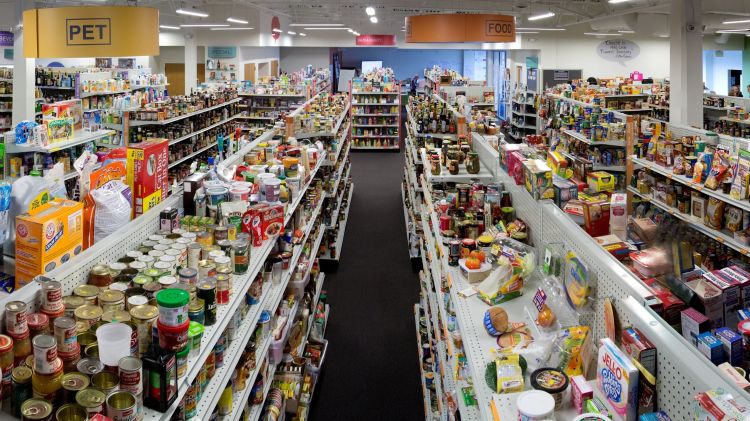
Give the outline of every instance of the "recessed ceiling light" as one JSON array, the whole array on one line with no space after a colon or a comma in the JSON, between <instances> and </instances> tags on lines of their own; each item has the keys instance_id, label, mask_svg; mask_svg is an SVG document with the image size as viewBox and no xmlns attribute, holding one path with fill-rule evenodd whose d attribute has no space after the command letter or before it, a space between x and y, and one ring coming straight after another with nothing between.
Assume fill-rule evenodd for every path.
<instances>
[{"instance_id":1,"label":"recessed ceiling light","mask_svg":"<svg viewBox=\"0 0 750 421\"><path fill-rule=\"evenodd\" d=\"M308 36L304 33L299 33L300 36L304 37Z\"/></svg>"},{"instance_id":2,"label":"recessed ceiling light","mask_svg":"<svg viewBox=\"0 0 750 421\"><path fill-rule=\"evenodd\" d=\"M312 23L308 24L304 23L296 23L288 25L291 27L312 27L316 26L325 27L339 27L344 26L343 24L339 23Z\"/></svg>"},{"instance_id":3,"label":"recessed ceiling light","mask_svg":"<svg viewBox=\"0 0 750 421\"><path fill-rule=\"evenodd\" d=\"M296 35L296 32L292 31L287 31L287 34L292 35Z\"/></svg>"},{"instance_id":4,"label":"recessed ceiling light","mask_svg":"<svg viewBox=\"0 0 750 421\"><path fill-rule=\"evenodd\" d=\"M547 13L541 14L533 16L531 16L526 20L533 21L539 20L555 16L555 13L553 12L549 12Z\"/></svg>"},{"instance_id":5,"label":"recessed ceiling light","mask_svg":"<svg viewBox=\"0 0 750 421\"><path fill-rule=\"evenodd\" d=\"M567 29L563 28L542 28L522 27L516 27L516 30L520 30L524 31L526 30L539 31L564 31Z\"/></svg>"},{"instance_id":6,"label":"recessed ceiling light","mask_svg":"<svg viewBox=\"0 0 750 421\"><path fill-rule=\"evenodd\" d=\"M733 24L746 23L750 23L750 19L746 19L744 20L724 21L721 23L726 24Z\"/></svg>"},{"instance_id":7,"label":"recessed ceiling light","mask_svg":"<svg viewBox=\"0 0 750 421\"><path fill-rule=\"evenodd\" d=\"M374 16L376 13L374 8L372 7L366 7L365 11L368 16Z\"/></svg>"},{"instance_id":8,"label":"recessed ceiling light","mask_svg":"<svg viewBox=\"0 0 750 421\"><path fill-rule=\"evenodd\" d=\"M374 23L378 23L378 18L375 16L371 16L370 19L371 22Z\"/></svg>"},{"instance_id":9,"label":"recessed ceiling light","mask_svg":"<svg viewBox=\"0 0 750 421\"><path fill-rule=\"evenodd\" d=\"M228 27L230 26L227 24L181 24L180 27Z\"/></svg>"},{"instance_id":10,"label":"recessed ceiling light","mask_svg":"<svg viewBox=\"0 0 750 421\"><path fill-rule=\"evenodd\" d=\"M635 33L635 31L629 30L619 30L616 32L624 34L631 34Z\"/></svg>"},{"instance_id":11,"label":"recessed ceiling light","mask_svg":"<svg viewBox=\"0 0 750 421\"><path fill-rule=\"evenodd\" d=\"M584 32L584 35L597 36L622 36L622 34L618 33L600 33L588 32Z\"/></svg>"},{"instance_id":12,"label":"recessed ceiling light","mask_svg":"<svg viewBox=\"0 0 750 421\"><path fill-rule=\"evenodd\" d=\"M181 8L176 10L176 13L184 15L194 16L198 17L202 17L204 18L209 16L209 14L205 12L193 8L187 9L183 9Z\"/></svg>"},{"instance_id":13,"label":"recessed ceiling light","mask_svg":"<svg viewBox=\"0 0 750 421\"><path fill-rule=\"evenodd\" d=\"M167 29L178 30L180 29L180 27L167 25L160 25L159 27L163 29Z\"/></svg>"},{"instance_id":14,"label":"recessed ceiling light","mask_svg":"<svg viewBox=\"0 0 750 421\"><path fill-rule=\"evenodd\" d=\"M243 24L248 24L248 21L231 17L227 18L228 23L229 22Z\"/></svg>"},{"instance_id":15,"label":"recessed ceiling light","mask_svg":"<svg viewBox=\"0 0 750 421\"><path fill-rule=\"evenodd\" d=\"M284 32L280 29L275 28L271 30L273 31L272 32L280 33Z\"/></svg>"},{"instance_id":16,"label":"recessed ceiling light","mask_svg":"<svg viewBox=\"0 0 750 421\"><path fill-rule=\"evenodd\" d=\"M347 30L351 28L339 27L306 27L303 29L308 30Z\"/></svg>"},{"instance_id":17,"label":"recessed ceiling light","mask_svg":"<svg viewBox=\"0 0 750 421\"><path fill-rule=\"evenodd\" d=\"M209 30L216 31L224 31L243 30L251 30L255 28L251 27L229 27L227 28L212 28Z\"/></svg>"}]
</instances>

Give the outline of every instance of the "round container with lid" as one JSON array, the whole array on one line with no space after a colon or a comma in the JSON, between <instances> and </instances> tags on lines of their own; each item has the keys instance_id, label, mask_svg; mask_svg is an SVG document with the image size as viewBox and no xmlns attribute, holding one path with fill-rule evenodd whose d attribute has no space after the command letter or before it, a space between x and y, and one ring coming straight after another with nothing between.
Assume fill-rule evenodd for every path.
<instances>
[{"instance_id":1,"label":"round container with lid","mask_svg":"<svg viewBox=\"0 0 750 421\"><path fill-rule=\"evenodd\" d=\"M69 403L76 403L76 396L78 392L89 387L90 380L88 375L80 372L71 372L63 375L61 382L64 398L64 402Z\"/></svg>"},{"instance_id":2,"label":"round container with lid","mask_svg":"<svg viewBox=\"0 0 750 421\"><path fill-rule=\"evenodd\" d=\"M564 394L569 385L569 378L563 371L553 368L539 368L530 374L530 380L532 388L546 392L553 396L555 400L555 409L561 409Z\"/></svg>"},{"instance_id":3,"label":"round container with lid","mask_svg":"<svg viewBox=\"0 0 750 421\"><path fill-rule=\"evenodd\" d=\"M129 312L132 308L140 305L144 305L148 304L149 300L147 299L145 295L136 295L129 297L126 302L126 308Z\"/></svg>"},{"instance_id":4,"label":"round container with lid","mask_svg":"<svg viewBox=\"0 0 750 421\"><path fill-rule=\"evenodd\" d=\"M549 393L538 390L529 390L519 394L516 401L519 421L542 421L554 418L555 399Z\"/></svg>"},{"instance_id":5,"label":"round container with lid","mask_svg":"<svg viewBox=\"0 0 750 421\"><path fill-rule=\"evenodd\" d=\"M175 269L173 265L171 263L160 260L156 262L153 264L154 269L158 269L163 272L162 273L164 277L166 275L173 276L175 275Z\"/></svg>"},{"instance_id":6,"label":"round container with lid","mask_svg":"<svg viewBox=\"0 0 750 421\"><path fill-rule=\"evenodd\" d=\"M74 313L77 321L81 321L89 323L89 325L92 325L100 320L103 312L101 307L94 305L90 305L88 304L77 308Z\"/></svg>"},{"instance_id":7,"label":"round container with lid","mask_svg":"<svg viewBox=\"0 0 750 421\"><path fill-rule=\"evenodd\" d=\"M102 318L102 322L127 322L131 320L131 317L129 312L125 310L110 310L103 313Z\"/></svg>"},{"instance_id":8,"label":"round container with lid","mask_svg":"<svg viewBox=\"0 0 750 421\"><path fill-rule=\"evenodd\" d=\"M109 290L104 290L100 293L98 298L100 307L101 307L103 312L115 310L125 310L125 295L123 291L108 289Z\"/></svg>"},{"instance_id":9,"label":"round container with lid","mask_svg":"<svg viewBox=\"0 0 750 421\"><path fill-rule=\"evenodd\" d=\"M61 369L61 362L58 357L57 352L57 343L54 336L46 334L34 337L33 344L34 366L34 372L42 374L51 374Z\"/></svg>"},{"instance_id":10,"label":"round container with lid","mask_svg":"<svg viewBox=\"0 0 750 421\"><path fill-rule=\"evenodd\" d=\"M104 404L106 400L106 395L103 391L90 387L77 392L75 400L77 404L85 408L89 416L91 416L102 413L104 409Z\"/></svg>"},{"instance_id":11,"label":"round container with lid","mask_svg":"<svg viewBox=\"0 0 750 421\"><path fill-rule=\"evenodd\" d=\"M141 256L143 255L143 253L139 251L135 250L131 250L127 252L126 251L126 256L136 259Z\"/></svg>"},{"instance_id":12,"label":"round container with lid","mask_svg":"<svg viewBox=\"0 0 750 421\"><path fill-rule=\"evenodd\" d=\"M27 304L22 301L11 301L5 305L5 312L6 332L17 335L25 333L28 329L27 314Z\"/></svg>"},{"instance_id":13,"label":"round container with lid","mask_svg":"<svg viewBox=\"0 0 750 421\"><path fill-rule=\"evenodd\" d=\"M202 337L205 330L205 327L201 324L199 322L191 321L189 325L188 333L190 353L191 356L197 356L200 352Z\"/></svg>"},{"instance_id":14,"label":"round container with lid","mask_svg":"<svg viewBox=\"0 0 750 421\"><path fill-rule=\"evenodd\" d=\"M165 289L173 287L178 283L178 281L176 277L170 275L167 275L160 277L158 281L162 289Z\"/></svg>"},{"instance_id":15,"label":"round container with lid","mask_svg":"<svg viewBox=\"0 0 750 421\"><path fill-rule=\"evenodd\" d=\"M22 403L20 408L21 416L23 421L47 421L52 419L53 409L52 403L38 398L31 398L33 399L28 399Z\"/></svg>"},{"instance_id":16,"label":"round container with lid","mask_svg":"<svg viewBox=\"0 0 750 421\"><path fill-rule=\"evenodd\" d=\"M68 296L64 296L62 300L64 304L65 308L65 316L73 318L75 309L85 304L85 300L81 297L76 295L72 295Z\"/></svg>"},{"instance_id":17,"label":"round container with lid","mask_svg":"<svg viewBox=\"0 0 750 421\"><path fill-rule=\"evenodd\" d=\"M188 319L188 304L190 296L188 292L180 289L172 288L159 291L156 295L159 311L159 320L162 325L174 327L183 325Z\"/></svg>"},{"instance_id":18,"label":"round container with lid","mask_svg":"<svg viewBox=\"0 0 750 421\"><path fill-rule=\"evenodd\" d=\"M56 412L56 418L58 421L62 420L67 421L85 421L89 418L86 409L76 403L69 403L61 406Z\"/></svg>"},{"instance_id":19,"label":"round container with lid","mask_svg":"<svg viewBox=\"0 0 750 421\"><path fill-rule=\"evenodd\" d=\"M186 346L180 351L176 353L176 371L178 377L182 377L187 373L188 363L188 356L190 352L190 347Z\"/></svg>"},{"instance_id":20,"label":"round container with lid","mask_svg":"<svg viewBox=\"0 0 750 421\"><path fill-rule=\"evenodd\" d=\"M72 352L77 348L78 342L77 337L78 335L77 330L76 321L70 317L64 316L56 319L54 323L54 335L59 352L66 353Z\"/></svg>"},{"instance_id":21,"label":"round container with lid","mask_svg":"<svg viewBox=\"0 0 750 421\"><path fill-rule=\"evenodd\" d=\"M186 320L182 325L174 326L165 325L161 321L160 317L157 322L159 345L160 348L168 352L176 352L181 350L186 346L188 337L189 320Z\"/></svg>"},{"instance_id":22,"label":"round container with lid","mask_svg":"<svg viewBox=\"0 0 750 421\"><path fill-rule=\"evenodd\" d=\"M80 297L84 299L85 304L93 305L97 305L97 298L99 294L100 290L96 285L90 284L89 285L83 284L85 285L80 285L74 288L73 294ZM111 277L106 285L107 287L111 282ZM109 269L103 268L102 270L107 270Z\"/></svg>"},{"instance_id":23,"label":"round container with lid","mask_svg":"<svg viewBox=\"0 0 750 421\"><path fill-rule=\"evenodd\" d=\"M145 264L146 268L150 268L156 260L153 256L146 254L137 258L137 261Z\"/></svg>"},{"instance_id":24,"label":"round container with lid","mask_svg":"<svg viewBox=\"0 0 750 421\"><path fill-rule=\"evenodd\" d=\"M143 288L143 286L149 283L154 281L155 280L151 277L144 274L140 274L135 277L134 277L133 281L134 287L139 288Z\"/></svg>"},{"instance_id":25,"label":"round container with lid","mask_svg":"<svg viewBox=\"0 0 750 421\"><path fill-rule=\"evenodd\" d=\"M117 276L120 272L128 267L129 266L125 263L119 262L113 262L108 265L109 270L112 277L113 277Z\"/></svg>"},{"instance_id":26,"label":"round container with lid","mask_svg":"<svg viewBox=\"0 0 750 421\"><path fill-rule=\"evenodd\" d=\"M101 264L92 267L89 274L88 284L99 287L107 287L112 281L112 275L109 267ZM77 296L81 294L77 294L74 290Z\"/></svg>"},{"instance_id":27,"label":"round container with lid","mask_svg":"<svg viewBox=\"0 0 750 421\"><path fill-rule=\"evenodd\" d=\"M170 249L170 245L160 244L158 244L153 247L153 250L164 252Z\"/></svg>"},{"instance_id":28,"label":"round container with lid","mask_svg":"<svg viewBox=\"0 0 750 421\"><path fill-rule=\"evenodd\" d=\"M133 269L139 272L139 273L145 270L147 267L146 263L138 260L136 260L128 264L130 269Z\"/></svg>"},{"instance_id":29,"label":"round container with lid","mask_svg":"<svg viewBox=\"0 0 750 421\"><path fill-rule=\"evenodd\" d=\"M36 336L42 334L49 334L50 332L49 318L46 314L38 313L33 313L28 315L27 319L28 327L30 332L30 336L32 340Z\"/></svg>"}]
</instances>

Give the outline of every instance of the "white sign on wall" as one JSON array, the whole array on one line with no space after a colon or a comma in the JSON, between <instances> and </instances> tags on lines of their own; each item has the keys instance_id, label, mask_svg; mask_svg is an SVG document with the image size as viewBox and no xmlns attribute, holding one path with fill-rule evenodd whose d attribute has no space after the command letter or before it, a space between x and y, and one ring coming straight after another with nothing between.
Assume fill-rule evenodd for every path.
<instances>
[{"instance_id":1,"label":"white sign on wall","mask_svg":"<svg viewBox=\"0 0 750 421\"><path fill-rule=\"evenodd\" d=\"M640 47L635 42L624 39L609 39L601 42L597 47L597 53L602 58L609 61L621 62L634 59L640 55Z\"/></svg>"}]
</instances>

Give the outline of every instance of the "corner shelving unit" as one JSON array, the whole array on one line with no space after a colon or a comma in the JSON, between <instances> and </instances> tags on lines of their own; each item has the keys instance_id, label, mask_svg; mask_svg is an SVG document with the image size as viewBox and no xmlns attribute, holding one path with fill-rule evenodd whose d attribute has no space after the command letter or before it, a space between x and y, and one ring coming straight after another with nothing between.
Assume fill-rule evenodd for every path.
<instances>
[{"instance_id":1,"label":"corner shelving unit","mask_svg":"<svg viewBox=\"0 0 750 421\"><path fill-rule=\"evenodd\" d=\"M511 100L511 106L509 122L510 126L508 134L511 138L518 141L522 140L525 135L530 134L536 134L538 130L538 122L536 98L537 93L529 90L519 90L513 96Z\"/></svg>"}]
</instances>

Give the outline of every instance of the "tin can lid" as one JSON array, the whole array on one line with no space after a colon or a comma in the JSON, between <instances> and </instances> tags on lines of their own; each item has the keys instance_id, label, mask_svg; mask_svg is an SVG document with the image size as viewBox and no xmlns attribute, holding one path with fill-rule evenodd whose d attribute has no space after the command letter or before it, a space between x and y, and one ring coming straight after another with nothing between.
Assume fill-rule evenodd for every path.
<instances>
[{"instance_id":1,"label":"tin can lid","mask_svg":"<svg viewBox=\"0 0 750 421\"><path fill-rule=\"evenodd\" d=\"M88 297L97 296L99 293L99 288L94 285L84 284L76 287L73 292L76 295L82 297Z\"/></svg>"},{"instance_id":2,"label":"tin can lid","mask_svg":"<svg viewBox=\"0 0 750 421\"><path fill-rule=\"evenodd\" d=\"M156 296L157 302L159 306L170 308L182 307L187 305L189 300L189 293L183 290L174 288L170 288L159 291Z\"/></svg>"},{"instance_id":3,"label":"tin can lid","mask_svg":"<svg viewBox=\"0 0 750 421\"><path fill-rule=\"evenodd\" d=\"M142 295L136 295L129 297L127 301L129 305L133 307L148 304L148 298Z\"/></svg>"},{"instance_id":4,"label":"tin can lid","mask_svg":"<svg viewBox=\"0 0 750 421\"><path fill-rule=\"evenodd\" d=\"M37 330L49 324L49 318L47 315L40 313L33 313L27 316L27 320L28 324L31 329Z\"/></svg>"},{"instance_id":5,"label":"tin can lid","mask_svg":"<svg viewBox=\"0 0 750 421\"><path fill-rule=\"evenodd\" d=\"M110 310L102 314L102 320L109 322L125 322L131 320L131 316L129 312L124 310Z\"/></svg>"},{"instance_id":6,"label":"tin can lid","mask_svg":"<svg viewBox=\"0 0 750 421\"><path fill-rule=\"evenodd\" d=\"M101 292L98 297L100 302L105 303L112 303L117 302L124 301L124 295L123 291L110 289L108 289Z\"/></svg>"},{"instance_id":7,"label":"tin can lid","mask_svg":"<svg viewBox=\"0 0 750 421\"><path fill-rule=\"evenodd\" d=\"M24 384L30 382L33 372L31 368L24 366L17 366L12 371L12 379L14 383Z\"/></svg>"},{"instance_id":8,"label":"tin can lid","mask_svg":"<svg viewBox=\"0 0 750 421\"><path fill-rule=\"evenodd\" d=\"M142 361L139 358L131 356L126 356L121 358L118 362L118 366L119 370L129 371L133 371L142 369L143 365Z\"/></svg>"},{"instance_id":9,"label":"tin can lid","mask_svg":"<svg viewBox=\"0 0 750 421\"><path fill-rule=\"evenodd\" d=\"M168 288L175 285L178 281L176 277L170 275L167 275L160 277L158 281L160 285L165 288Z\"/></svg>"},{"instance_id":10,"label":"tin can lid","mask_svg":"<svg viewBox=\"0 0 750 421\"><path fill-rule=\"evenodd\" d=\"M85 301L84 301L83 297L82 297L75 295L69 295L71 296L67 296L63 297L63 302L66 309L74 309L80 306L84 305Z\"/></svg>"},{"instance_id":11,"label":"tin can lid","mask_svg":"<svg viewBox=\"0 0 750 421\"><path fill-rule=\"evenodd\" d=\"M52 414L53 408L51 403L41 399L33 398L25 401L21 404L21 413L23 418L27 420L42 420L50 418Z\"/></svg>"},{"instance_id":12,"label":"tin can lid","mask_svg":"<svg viewBox=\"0 0 750 421\"><path fill-rule=\"evenodd\" d=\"M133 318L141 320L149 320L154 318L158 316L158 308L154 306L146 304L147 305L139 305L134 307L130 309L130 313Z\"/></svg>"},{"instance_id":13,"label":"tin can lid","mask_svg":"<svg viewBox=\"0 0 750 421\"><path fill-rule=\"evenodd\" d=\"M183 268L179 270L179 276L182 277L188 278L192 278L197 276L198 272L196 269L192 268Z\"/></svg>"},{"instance_id":14,"label":"tin can lid","mask_svg":"<svg viewBox=\"0 0 750 421\"><path fill-rule=\"evenodd\" d=\"M92 319L96 318L101 317L103 311L101 307L94 305L85 305L77 308L74 312L76 317L86 319Z\"/></svg>"},{"instance_id":15,"label":"tin can lid","mask_svg":"<svg viewBox=\"0 0 750 421\"><path fill-rule=\"evenodd\" d=\"M192 300L189 304L189 312L198 312L203 311L205 303L206 302L202 299L195 299L197 300Z\"/></svg>"},{"instance_id":16,"label":"tin can lid","mask_svg":"<svg viewBox=\"0 0 750 421\"><path fill-rule=\"evenodd\" d=\"M76 393L76 402L85 408L97 407L103 405L106 399L106 396L104 392L100 390L92 388L88 388L81 390Z\"/></svg>"},{"instance_id":17,"label":"tin can lid","mask_svg":"<svg viewBox=\"0 0 750 421\"><path fill-rule=\"evenodd\" d=\"M79 391L85 389L89 386L90 382L89 377L85 374L78 372L73 372L71 373L64 374L61 380L61 384L64 389L68 391Z\"/></svg>"}]
</instances>

